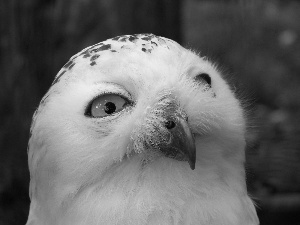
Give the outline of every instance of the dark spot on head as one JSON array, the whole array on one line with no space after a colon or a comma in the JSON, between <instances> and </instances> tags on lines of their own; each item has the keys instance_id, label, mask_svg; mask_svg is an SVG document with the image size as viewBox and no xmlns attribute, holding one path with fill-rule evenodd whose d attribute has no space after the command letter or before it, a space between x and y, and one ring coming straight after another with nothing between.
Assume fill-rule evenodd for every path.
<instances>
[{"instance_id":1,"label":"dark spot on head","mask_svg":"<svg viewBox=\"0 0 300 225\"><path fill-rule=\"evenodd\" d=\"M95 53L99 51L99 47L95 48L94 47L91 51L90 49L90 53Z\"/></svg>"},{"instance_id":2,"label":"dark spot on head","mask_svg":"<svg viewBox=\"0 0 300 225\"><path fill-rule=\"evenodd\" d=\"M63 68L67 68L74 62L72 60L68 61L63 67Z\"/></svg>"},{"instance_id":3,"label":"dark spot on head","mask_svg":"<svg viewBox=\"0 0 300 225\"><path fill-rule=\"evenodd\" d=\"M133 42L137 39L139 39L137 37L132 35L132 36L129 37L129 41Z\"/></svg>"},{"instance_id":4,"label":"dark spot on head","mask_svg":"<svg viewBox=\"0 0 300 225\"><path fill-rule=\"evenodd\" d=\"M111 49L111 44L107 44L102 46L99 48L99 52L100 51Z\"/></svg>"},{"instance_id":5,"label":"dark spot on head","mask_svg":"<svg viewBox=\"0 0 300 225\"><path fill-rule=\"evenodd\" d=\"M84 53L83 58L87 58L91 56L91 54L89 53L86 54L85 55Z\"/></svg>"},{"instance_id":6,"label":"dark spot on head","mask_svg":"<svg viewBox=\"0 0 300 225\"><path fill-rule=\"evenodd\" d=\"M120 38L118 41L122 42L126 42L127 38L128 37L123 36L125 37Z\"/></svg>"},{"instance_id":7,"label":"dark spot on head","mask_svg":"<svg viewBox=\"0 0 300 225\"><path fill-rule=\"evenodd\" d=\"M145 37L141 38L142 40L149 41L153 38L150 37Z\"/></svg>"},{"instance_id":8,"label":"dark spot on head","mask_svg":"<svg viewBox=\"0 0 300 225\"><path fill-rule=\"evenodd\" d=\"M147 53L151 53L152 49L148 48L142 48L141 50Z\"/></svg>"},{"instance_id":9,"label":"dark spot on head","mask_svg":"<svg viewBox=\"0 0 300 225\"><path fill-rule=\"evenodd\" d=\"M59 74L58 75L54 80L52 84L53 85L57 83L60 79L62 75L67 71L65 70L64 70Z\"/></svg>"},{"instance_id":10,"label":"dark spot on head","mask_svg":"<svg viewBox=\"0 0 300 225\"><path fill-rule=\"evenodd\" d=\"M93 55L90 59L92 61L96 60L100 55L98 54Z\"/></svg>"},{"instance_id":11,"label":"dark spot on head","mask_svg":"<svg viewBox=\"0 0 300 225\"><path fill-rule=\"evenodd\" d=\"M99 51L107 50L111 48L111 44L106 44L104 45L103 45L100 47L94 49L89 52L91 53L95 53Z\"/></svg>"},{"instance_id":12,"label":"dark spot on head","mask_svg":"<svg viewBox=\"0 0 300 225\"><path fill-rule=\"evenodd\" d=\"M72 63L68 68L70 70L75 64L76 63Z\"/></svg>"},{"instance_id":13,"label":"dark spot on head","mask_svg":"<svg viewBox=\"0 0 300 225\"><path fill-rule=\"evenodd\" d=\"M150 33L144 33L146 34L141 34L141 36L144 36L140 39L147 41L149 41L155 37L156 36Z\"/></svg>"},{"instance_id":14,"label":"dark spot on head","mask_svg":"<svg viewBox=\"0 0 300 225\"><path fill-rule=\"evenodd\" d=\"M102 43L98 43L100 44L94 45L90 48L89 47L89 52L92 53L98 52L100 48L105 44Z\"/></svg>"},{"instance_id":15,"label":"dark spot on head","mask_svg":"<svg viewBox=\"0 0 300 225\"><path fill-rule=\"evenodd\" d=\"M155 42L151 41L151 44L155 44L157 46L159 45Z\"/></svg>"},{"instance_id":16,"label":"dark spot on head","mask_svg":"<svg viewBox=\"0 0 300 225\"><path fill-rule=\"evenodd\" d=\"M97 62L93 61L89 64L92 66L96 65L96 63Z\"/></svg>"},{"instance_id":17,"label":"dark spot on head","mask_svg":"<svg viewBox=\"0 0 300 225\"><path fill-rule=\"evenodd\" d=\"M79 56L84 55L83 57L86 58L90 56L89 50L88 49L86 50L79 55Z\"/></svg>"},{"instance_id":18,"label":"dark spot on head","mask_svg":"<svg viewBox=\"0 0 300 225\"><path fill-rule=\"evenodd\" d=\"M109 50L112 52L118 52L115 50Z\"/></svg>"}]
</instances>

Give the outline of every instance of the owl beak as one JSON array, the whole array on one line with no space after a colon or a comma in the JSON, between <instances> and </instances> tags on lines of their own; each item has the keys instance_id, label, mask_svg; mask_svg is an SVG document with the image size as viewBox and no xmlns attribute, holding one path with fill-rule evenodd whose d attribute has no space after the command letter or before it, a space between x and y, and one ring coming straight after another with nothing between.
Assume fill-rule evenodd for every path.
<instances>
[{"instance_id":1,"label":"owl beak","mask_svg":"<svg viewBox=\"0 0 300 225\"><path fill-rule=\"evenodd\" d=\"M179 115L177 116L172 116L169 118L167 118L167 122L164 124L169 131L170 137L169 135L169 140L162 144L161 151L168 157L173 158L180 161L188 161L191 169L193 170L195 169L196 155L196 149L194 137L190 129L186 119Z\"/></svg>"}]
</instances>

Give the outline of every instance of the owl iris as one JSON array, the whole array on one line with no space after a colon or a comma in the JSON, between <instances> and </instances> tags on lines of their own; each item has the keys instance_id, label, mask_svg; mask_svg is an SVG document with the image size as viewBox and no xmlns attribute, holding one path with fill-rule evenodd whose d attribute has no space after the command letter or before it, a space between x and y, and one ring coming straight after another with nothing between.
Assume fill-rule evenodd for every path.
<instances>
[{"instance_id":1,"label":"owl iris","mask_svg":"<svg viewBox=\"0 0 300 225\"><path fill-rule=\"evenodd\" d=\"M105 94L99 96L91 102L87 109L86 115L90 116L91 117L103 117L111 115L123 110L126 105L127 105L128 101L124 98L120 96L117 94Z\"/></svg>"}]
</instances>

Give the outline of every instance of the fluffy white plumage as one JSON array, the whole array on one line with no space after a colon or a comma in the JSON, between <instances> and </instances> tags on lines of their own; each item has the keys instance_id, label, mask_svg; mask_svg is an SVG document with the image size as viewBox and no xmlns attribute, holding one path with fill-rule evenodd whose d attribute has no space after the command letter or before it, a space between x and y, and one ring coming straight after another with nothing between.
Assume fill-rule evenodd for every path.
<instances>
[{"instance_id":1,"label":"fluffy white plumage","mask_svg":"<svg viewBox=\"0 0 300 225\"><path fill-rule=\"evenodd\" d=\"M53 84L41 102L34 116L29 144L30 191L31 203L27 225L103 225L133 225L159 225L258 225L258 221L254 206L247 194L244 169L245 121L241 105L213 64L171 40L150 34L126 35L110 39L85 49L73 57L58 74Z\"/></svg>"}]
</instances>

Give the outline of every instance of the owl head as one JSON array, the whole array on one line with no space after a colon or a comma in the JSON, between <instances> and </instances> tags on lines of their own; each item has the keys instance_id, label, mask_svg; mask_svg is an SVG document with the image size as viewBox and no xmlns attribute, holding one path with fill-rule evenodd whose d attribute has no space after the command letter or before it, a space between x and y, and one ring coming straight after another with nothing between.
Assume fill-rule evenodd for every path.
<instances>
[{"instance_id":1,"label":"owl head","mask_svg":"<svg viewBox=\"0 0 300 225\"><path fill-rule=\"evenodd\" d=\"M103 216L107 211L107 219L115 217L122 207L121 214L132 215L138 211L145 215L160 207L173 201L186 201L192 196L205 195L210 196L213 189L215 193L223 193L223 187L232 188L233 192L245 192L244 168L245 122L241 105L228 85L214 64L192 51L184 48L172 40L150 34L119 36L99 43L85 49L72 57L59 72L49 90L42 100L34 116L29 144L29 163L31 178L30 190L32 202L31 209L32 218L49 218L49 223L58 224L57 215L70 219L72 215L74 225L81 214L87 221L97 217L97 212ZM158 203L157 199L168 195L171 200ZM86 215L88 206L98 210L89 211L92 215L87 220ZM131 209L127 205L130 198L137 208ZM214 182L221 183L219 188ZM80 206L86 209L80 211Z\"/></svg>"}]
</instances>

